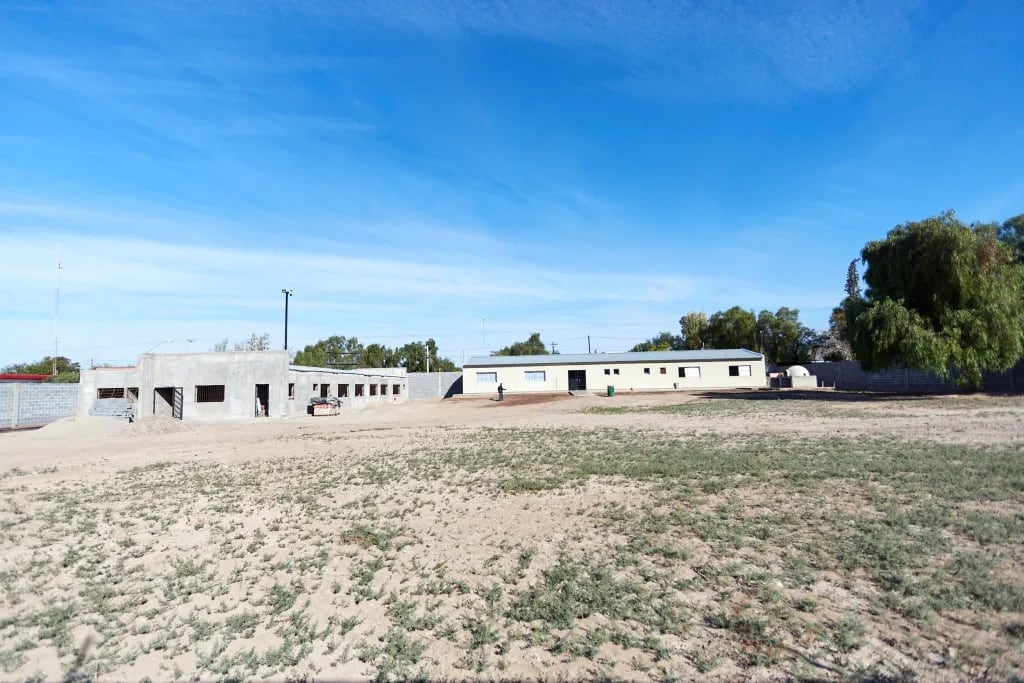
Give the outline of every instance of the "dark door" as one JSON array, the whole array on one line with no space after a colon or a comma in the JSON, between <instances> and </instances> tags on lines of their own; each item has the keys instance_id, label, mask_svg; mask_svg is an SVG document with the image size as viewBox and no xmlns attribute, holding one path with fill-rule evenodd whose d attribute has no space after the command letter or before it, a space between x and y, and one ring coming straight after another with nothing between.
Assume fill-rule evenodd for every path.
<instances>
[{"instance_id":1,"label":"dark door","mask_svg":"<svg viewBox=\"0 0 1024 683\"><path fill-rule=\"evenodd\" d=\"M569 391L581 391L586 390L586 370L570 370L568 373Z\"/></svg>"},{"instance_id":2,"label":"dark door","mask_svg":"<svg viewBox=\"0 0 1024 683\"><path fill-rule=\"evenodd\" d=\"M183 387L174 387L173 390L172 418L181 420L183 417Z\"/></svg>"}]
</instances>

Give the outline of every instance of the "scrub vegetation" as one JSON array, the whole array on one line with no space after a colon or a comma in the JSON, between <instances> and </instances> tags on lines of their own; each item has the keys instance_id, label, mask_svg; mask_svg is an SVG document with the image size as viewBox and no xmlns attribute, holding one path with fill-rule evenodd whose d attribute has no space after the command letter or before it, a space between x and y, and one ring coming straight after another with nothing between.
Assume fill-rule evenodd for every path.
<instances>
[{"instance_id":1,"label":"scrub vegetation","mask_svg":"<svg viewBox=\"0 0 1024 683\"><path fill-rule=\"evenodd\" d=\"M151 677L157 679L284 677L313 679L562 678L640 679L770 677L858 680L1018 680L1024 673L1024 456L1019 437L1024 400L928 399L936 437L919 426L920 404L883 400L859 402L720 399L565 413L553 423L417 427L403 438L353 450L349 433L312 428L255 439L251 457L176 458L98 474L22 468L5 472L0 480L0 678L26 678L45 673L45 661L84 680ZM815 423L814 433L765 433L718 427L755 419ZM939 438L960 421L1004 429L984 443ZM883 425L884 433L864 434L864 423Z\"/></svg>"}]
</instances>

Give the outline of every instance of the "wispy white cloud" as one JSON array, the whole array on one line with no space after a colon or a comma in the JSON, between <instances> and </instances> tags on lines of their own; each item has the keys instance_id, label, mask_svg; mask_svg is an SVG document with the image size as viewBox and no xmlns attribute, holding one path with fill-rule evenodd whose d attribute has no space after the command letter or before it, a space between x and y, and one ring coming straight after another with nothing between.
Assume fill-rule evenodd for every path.
<instances>
[{"instance_id":1,"label":"wispy white cloud","mask_svg":"<svg viewBox=\"0 0 1024 683\"><path fill-rule=\"evenodd\" d=\"M183 34L204 42L205 50L198 55L169 44L164 49L181 53L182 64L209 73L252 68L269 71L348 68L352 61L331 56L222 53L199 19L230 24L239 17L277 23L311 15L325 27L354 21L443 36L471 32L514 36L592 51L595 58L620 66L623 76L615 86L634 91L707 100L756 101L784 99L797 94L842 92L865 84L914 48L914 23L927 6L920 0L872 0L856 3L833 0L804 3L723 1L707 3L680 0L660 2L626 2L615 0L507 0L495 3L466 0L348 0L342 3L319 0L297 0L285 6L273 1L253 2L154 3L108 2L91 5L87 11L157 42L162 40L160 17L177 25ZM151 55L143 54L140 65Z\"/></svg>"},{"instance_id":2,"label":"wispy white cloud","mask_svg":"<svg viewBox=\"0 0 1024 683\"><path fill-rule=\"evenodd\" d=\"M39 231L24 232L3 228L0 285L7 303L0 316L4 329L34 332L5 335L0 341L0 359L40 355L47 350L55 280L55 248L59 240L64 268L60 271L62 335L66 347L87 350L91 356L104 358L124 340L148 340L183 336L180 329L224 330L223 336L237 336L279 325L282 286L296 290L292 305L296 340L306 343L316 340L298 337L305 330L315 335L369 331L392 336L417 329L438 336L465 329L478 312L501 319L545 319L545 310L561 311L553 317L572 320L572 325L594 320L592 311L610 308L647 309L669 306L693 290L688 278L671 275L623 272L612 274L599 269L565 272L521 262L492 238L466 239L464 249L444 259L427 260L417 251L367 256L357 243L344 250L271 249L252 244L210 246L153 239L55 230L43 238ZM82 208L45 205L40 211L54 229L63 219L69 227L98 216ZM11 216L32 217L33 205L8 203L0 207L0 226L11 226ZM109 213L98 218L131 221Z\"/></svg>"},{"instance_id":3,"label":"wispy white cloud","mask_svg":"<svg viewBox=\"0 0 1024 683\"><path fill-rule=\"evenodd\" d=\"M574 1L554 3L538 0L481 3L470 0L437 0L431 3L406 0L354 0L344 3L299 3L299 7L332 15L355 15L361 19L435 33L474 31L515 35L551 43L596 48L608 58L616 55L625 73L621 87L706 99L753 100L776 99L796 93L841 92L864 84L911 48L912 23L923 4L916 0L851 3L835 0L813 3L750 3L733 0L709 3L683 1L654 3L603 1Z\"/></svg>"}]
</instances>

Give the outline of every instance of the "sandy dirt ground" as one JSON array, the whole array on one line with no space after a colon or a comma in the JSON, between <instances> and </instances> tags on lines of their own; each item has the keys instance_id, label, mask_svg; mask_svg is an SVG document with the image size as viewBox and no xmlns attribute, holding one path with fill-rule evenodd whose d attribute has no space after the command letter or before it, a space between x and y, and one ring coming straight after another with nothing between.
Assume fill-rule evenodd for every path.
<instances>
[{"instance_id":1,"label":"sandy dirt ground","mask_svg":"<svg viewBox=\"0 0 1024 683\"><path fill-rule=\"evenodd\" d=\"M78 671L99 680L174 680L240 678L351 680L419 675L433 679L651 679L664 678L771 679L802 675L844 679L859 671L950 680L1012 677L1024 659L1024 621L1016 608L995 608L982 619L943 613L943 628L964 630L959 638L935 635L935 629L875 620L867 579L857 573L820 576L795 588L762 581L755 596L767 615L778 601L817 605L813 638L788 624L764 643L773 656L741 658L746 636L726 642L716 614L742 614L750 593L700 579L717 552L711 539L676 532L673 552L644 550L631 571L643 576L651 613L615 601L626 573L607 576L573 558L596 558L635 545L639 526L613 526L608 509L658 511L658 495L644 479L582 475L565 484L551 468L495 478L486 463L499 462L507 449L523 456L523 439L538 439L536 448L600 449L602 435L653 450L661 442L719 443L756 434L763 442L893 440L1024 453L1024 399L1017 397L886 397L826 392L754 392L691 394L674 392L581 397L512 395L380 405L336 416L203 424L154 418L130 425L108 418L66 419L38 430L0 434L0 587L0 679L60 678L75 666L76 649L89 642ZM535 591L544 580L558 590L551 567L560 567L594 591L610 587L605 609L578 613L568 628L538 627L530 615L552 597ZM970 500L1016 522L999 542L1011 569L1021 556L1024 494L1011 491L998 501ZM729 515L730 494L711 492L671 514ZM777 503L768 486L745 489L741 516L758 514L758 491ZM639 625L672 618L688 621L687 628L661 628L654 642ZM846 649L837 624L847 624L860 640ZM843 605L859 620L850 627ZM850 491L857 510L863 492Z\"/></svg>"}]
</instances>

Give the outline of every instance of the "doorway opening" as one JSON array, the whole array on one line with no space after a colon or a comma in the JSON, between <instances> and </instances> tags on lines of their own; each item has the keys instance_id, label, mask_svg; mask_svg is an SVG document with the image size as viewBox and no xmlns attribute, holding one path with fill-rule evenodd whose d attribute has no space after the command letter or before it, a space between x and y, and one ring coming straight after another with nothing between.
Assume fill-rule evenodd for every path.
<instances>
[{"instance_id":1,"label":"doorway opening","mask_svg":"<svg viewBox=\"0 0 1024 683\"><path fill-rule=\"evenodd\" d=\"M582 391L586 390L586 370L568 370L568 379L569 391Z\"/></svg>"},{"instance_id":2,"label":"doorway opening","mask_svg":"<svg viewBox=\"0 0 1024 683\"><path fill-rule=\"evenodd\" d=\"M269 414L269 384L255 384L255 401L254 408L256 417L267 417Z\"/></svg>"},{"instance_id":3,"label":"doorway opening","mask_svg":"<svg viewBox=\"0 0 1024 683\"><path fill-rule=\"evenodd\" d=\"M154 389L154 404L153 414L169 417L181 420L183 416L183 387L158 387Z\"/></svg>"}]
</instances>

